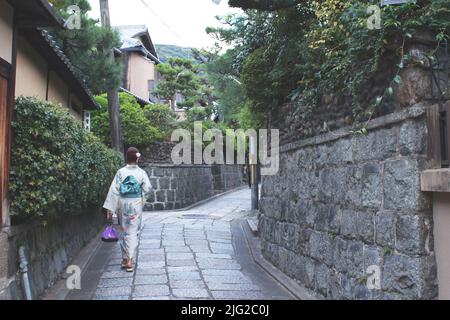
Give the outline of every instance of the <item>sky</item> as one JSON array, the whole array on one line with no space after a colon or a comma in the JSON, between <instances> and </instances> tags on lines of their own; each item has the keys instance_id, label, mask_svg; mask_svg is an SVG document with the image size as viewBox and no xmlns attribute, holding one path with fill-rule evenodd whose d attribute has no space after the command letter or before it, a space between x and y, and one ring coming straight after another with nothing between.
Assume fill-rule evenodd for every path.
<instances>
[{"instance_id":1,"label":"sky","mask_svg":"<svg viewBox=\"0 0 450 320\"><path fill-rule=\"evenodd\" d=\"M155 44L170 44L185 47L191 47L200 48L209 47L214 44L214 40L206 34L205 28L209 26L220 26L215 17L231 13L241 12L235 8L229 8L227 0L109 0L111 23L113 26L118 25L147 25L149 29L152 39ZM89 0L93 10L90 14L94 18L99 18L99 0Z\"/></svg>"}]
</instances>

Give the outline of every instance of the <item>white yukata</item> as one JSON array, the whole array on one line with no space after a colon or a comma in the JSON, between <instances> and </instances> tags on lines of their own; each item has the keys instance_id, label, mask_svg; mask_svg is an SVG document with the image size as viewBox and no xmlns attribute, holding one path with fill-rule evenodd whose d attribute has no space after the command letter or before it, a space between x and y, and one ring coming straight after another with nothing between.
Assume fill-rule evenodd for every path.
<instances>
[{"instance_id":1,"label":"white yukata","mask_svg":"<svg viewBox=\"0 0 450 320\"><path fill-rule=\"evenodd\" d=\"M127 165L120 169L119 169L111 185L105 202L103 208L114 212L118 215L121 228L121 235L120 244L123 259L133 259L136 253L142 221L142 217L145 195L150 191L152 187L149 179L147 173L136 165ZM122 197L120 191L120 187L123 181L129 176L133 176L138 182L143 192L135 197Z\"/></svg>"}]
</instances>

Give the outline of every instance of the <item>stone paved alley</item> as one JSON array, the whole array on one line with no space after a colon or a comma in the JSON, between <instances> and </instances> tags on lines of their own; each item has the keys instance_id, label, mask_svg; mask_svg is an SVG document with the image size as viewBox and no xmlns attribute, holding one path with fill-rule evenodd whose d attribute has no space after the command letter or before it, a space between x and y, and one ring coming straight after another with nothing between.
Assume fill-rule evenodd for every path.
<instances>
[{"instance_id":1,"label":"stone paved alley","mask_svg":"<svg viewBox=\"0 0 450 320\"><path fill-rule=\"evenodd\" d=\"M119 268L121 259L119 244L102 244L102 246L111 247L105 264L98 276L88 281L98 283L90 292L73 292L67 299L93 299L102 300L106 299L123 300L134 299L139 300L200 299L294 299L291 295L277 283L249 258L241 238L238 242L231 224L244 218L250 208L250 190L242 189L217 198L204 204L188 210L182 211L149 212L144 214L144 226L141 237L137 260L137 266L134 273L127 273Z\"/></svg>"}]
</instances>

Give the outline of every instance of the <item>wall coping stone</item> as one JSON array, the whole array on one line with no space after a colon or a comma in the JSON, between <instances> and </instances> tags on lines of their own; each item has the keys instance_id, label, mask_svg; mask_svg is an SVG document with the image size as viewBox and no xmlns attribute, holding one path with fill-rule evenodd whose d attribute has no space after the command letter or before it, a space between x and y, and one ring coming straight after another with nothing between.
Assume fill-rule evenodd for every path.
<instances>
[{"instance_id":1,"label":"wall coping stone","mask_svg":"<svg viewBox=\"0 0 450 320\"><path fill-rule=\"evenodd\" d=\"M421 172L421 190L425 192L439 192L446 193L450 192L450 168L443 168L441 169L434 169L426 170Z\"/></svg>"},{"instance_id":2,"label":"wall coping stone","mask_svg":"<svg viewBox=\"0 0 450 320\"><path fill-rule=\"evenodd\" d=\"M3 226L0 228L0 232L6 234L9 239L33 229L38 228L43 226L44 220L46 223L57 222L63 220L65 220L70 217L81 217L87 215L92 215L101 214L102 210L101 208L87 208L79 212L74 212L61 215L53 217L31 217L28 221L15 225Z\"/></svg>"},{"instance_id":3,"label":"wall coping stone","mask_svg":"<svg viewBox=\"0 0 450 320\"><path fill-rule=\"evenodd\" d=\"M418 103L407 109L397 112L396 112L370 120L367 126L368 130L372 130L385 127L405 121L405 120L419 118L426 114L426 110L430 105L423 103ZM351 126L347 126L340 129L305 139L293 142L280 146L280 153L286 153L310 146L323 144L341 139L352 135L351 129L355 129Z\"/></svg>"}]
</instances>

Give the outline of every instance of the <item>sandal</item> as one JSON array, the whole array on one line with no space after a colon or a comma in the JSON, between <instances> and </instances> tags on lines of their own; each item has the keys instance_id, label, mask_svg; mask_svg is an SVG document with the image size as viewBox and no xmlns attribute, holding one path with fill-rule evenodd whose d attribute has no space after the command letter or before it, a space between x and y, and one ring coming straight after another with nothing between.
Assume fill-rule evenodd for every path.
<instances>
[{"instance_id":1,"label":"sandal","mask_svg":"<svg viewBox=\"0 0 450 320\"><path fill-rule=\"evenodd\" d=\"M132 261L130 258L127 262L126 266L126 270L127 272L131 272L135 271L133 269Z\"/></svg>"},{"instance_id":2,"label":"sandal","mask_svg":"<svg viewBox=\"0 0 450 320\"><path fill-rule=\"evenodd\" d=\"M124 258L122 259L121 268L123 269L127 268L128 259Z\"/></svg>"}]
</instances>

